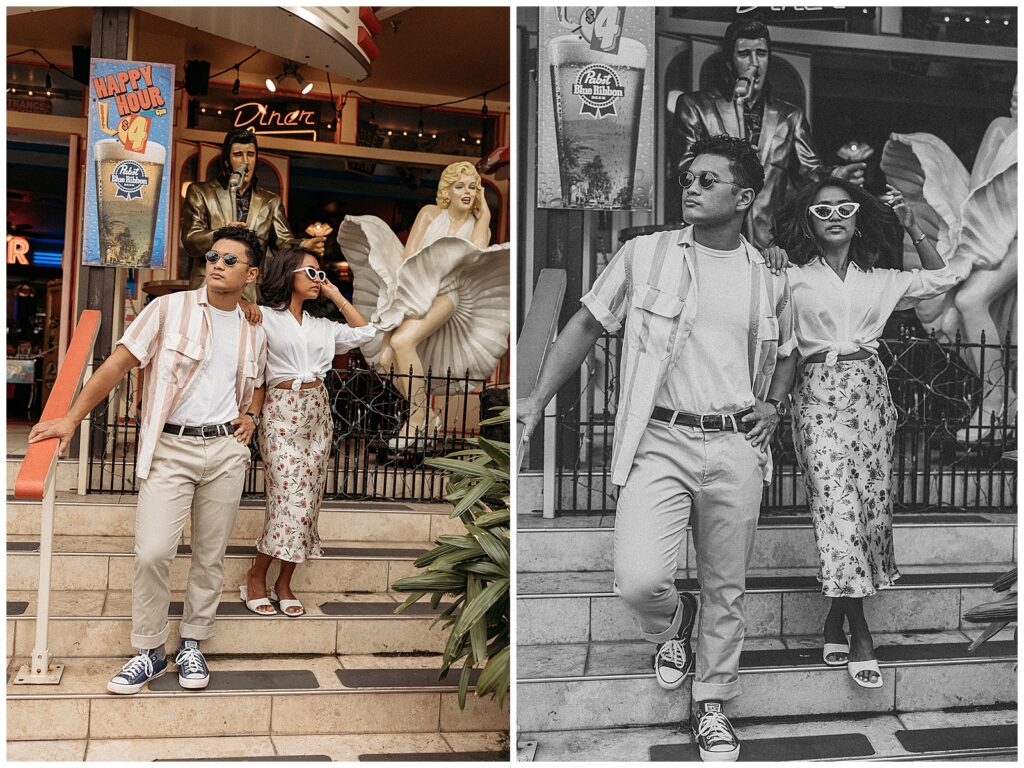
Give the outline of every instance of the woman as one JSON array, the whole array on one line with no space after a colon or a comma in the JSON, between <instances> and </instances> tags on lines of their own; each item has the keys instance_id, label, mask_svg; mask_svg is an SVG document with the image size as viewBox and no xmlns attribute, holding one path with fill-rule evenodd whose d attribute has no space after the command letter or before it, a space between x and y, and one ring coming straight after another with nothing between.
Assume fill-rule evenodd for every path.
<instances>
[{"instance_id":1,"label":"woman","mask_svg":"<svg viewBox=\"0 0 1024 768\"><path fill-rule=\"evenodd\" d=\"M301 616L305 609L289 587L297 563L322 556L317 524L331 450L333 423L323 378L332 365L333 357L368 341L376 331L327 278L314 255L302 249L288 249L269 260L261 289L266 307L246 307L247 316L264 324L268 340L266 375L267 387L259 432L266 484L266 517L264 531L257 544L257 556L240 591L242 601L254 612L266 616L277 612L267 597L266 576L273 559L281 560L280 572L270 596L287 616ZM332 301L348 321L348 325L310 314L320 296Z\"/></svg>"},{"instance_id":2,"label":"woman","mask_svg":"<svg viewBox=\"0 0 1024 768\"><path fill-rule=\"evenodd\" d=\"M948 267L922 231L898 190L889 185L883 204L858 187L832 177L804 187L780 217L775 240L798 268L788 270L794 306L799 366L793 400L793 432L798 461L803 474L818 547L823 595L833 598L824 626L823 661L833 666L846 664L853 680L863 687L876 688L883 685L862 601L900 578L893 551L891 477L896 417L885 370L877 355L879 337L891 313L946 291L964 277ZM879 259L887 261L900 251L904 229L911 238L925 269L906 271L875 266ZM850 639L844 633L844 619L848 623Z\"/></svg>"},{"instance_id":3,"label":"woman","mask_svg":"<svg viewBox=\"0 0 1024 768\"><path fill-rule=\"evenodd\" d=\"M458 161L442 171L435 204L425 206L418 213L405 247L382 220L372 216L347 216L339 229L338 241L354 272L354 301L384 333L361 348L365 358L385 374L393 370L395 382L409 402L409 421L389 444L392 449L403 450L413 446L439 425L431 422L428 404L427 371L434 380L443 380L450 370L452 378L486 379L507 349L509 326L509 279L508 244L490 246L490 216L481 179L471 163Z\"/></svg>"}]
</instances>

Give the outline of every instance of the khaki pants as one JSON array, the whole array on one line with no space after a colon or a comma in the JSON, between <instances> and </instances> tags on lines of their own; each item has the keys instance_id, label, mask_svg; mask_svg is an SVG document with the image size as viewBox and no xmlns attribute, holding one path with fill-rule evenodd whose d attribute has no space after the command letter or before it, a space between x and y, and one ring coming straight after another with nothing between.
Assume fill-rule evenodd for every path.
<instances>
[{"instance_id":1,"label":"khaki pants","mask_svg":"<svg viewBox=\"0 0 1024 768\"><path fill-rule=\"evenodd\" d=\"M181 636L203 641L213 636L215 614L222 592L224 554L234 525L250 455L249 449L232 437L181 437L165 433L159 437L148 477L141 481L137 510L131 642L134 648L149 649L164 645L169 633L168 614L171 592L170 571L186 521L194 508L192 530L192 554L181 626Z\"/></svg>"},{"instance_id":2,"label":"khaki pants","mask_svg":"<svg viewBox=\"0 0 1024 768\"><path fill-rule=\"evenodd\" d=\"M681 606L674 581L680 547L685 546L687 525L692 516L700 595L692 695L694 701L727 700L739 695L739 659L744 636L743 601L747 565L752 553L763 486L762 470L768 456L752 446L742 433L708 431L651 421L640 443L633 465L618 498L614 539L615 589L635 615L646 640L659 644L677 635L682 620Z\"/></svg>"}]
</instances>

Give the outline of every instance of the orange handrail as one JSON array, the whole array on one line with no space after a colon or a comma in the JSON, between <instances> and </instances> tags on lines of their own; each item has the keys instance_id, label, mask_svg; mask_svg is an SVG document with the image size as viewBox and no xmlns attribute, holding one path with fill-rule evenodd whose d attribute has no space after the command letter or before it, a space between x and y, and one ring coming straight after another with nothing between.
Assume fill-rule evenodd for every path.
<instances>
[{"instance_id":1,"label":"orange handrail","mask_svg":"<svg viewBox=\"0 0 1024 768\"><path fill-rule=\"evenodd\" d=\"M62 366L39 421L61 418L66 416L80 385L90 359L102 316L100 310L84 310L76 327ZM47 477L54 462L59 445L58 439L54 438L29 445L15 482L14 498L26 500L41 500L44 495Z\"/></svg>"}]
</instances>

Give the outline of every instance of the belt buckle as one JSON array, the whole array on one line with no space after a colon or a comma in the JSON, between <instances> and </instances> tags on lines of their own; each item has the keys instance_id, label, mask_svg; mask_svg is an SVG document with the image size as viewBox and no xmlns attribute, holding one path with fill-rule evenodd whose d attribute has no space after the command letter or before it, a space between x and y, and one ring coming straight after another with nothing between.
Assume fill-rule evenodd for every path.
<instances>
[{"instance_id":1,"label":"belt buckle","mask_svg":"<svg viewBox=\"0 0 1024 768\"><path fill-rule=\"evenodd\" d=\"M204 438L219 436L220 425L205 425L200 428L201 430L201 436Z\"/></svg>"},{"instance_id":2,"label":"belt buckle","mask_svg":"<svg viewBox=\"0 0 1024 768\"><path fill-rule=\"evenodd\" d=\"M720 414L703 414L700 418L701 430L704 432L714 432L723 431L725 428L725 417ZM706 425L706 419L712 419L717 420L718 423L711 426Z\"/></svg>"}]
</instances>

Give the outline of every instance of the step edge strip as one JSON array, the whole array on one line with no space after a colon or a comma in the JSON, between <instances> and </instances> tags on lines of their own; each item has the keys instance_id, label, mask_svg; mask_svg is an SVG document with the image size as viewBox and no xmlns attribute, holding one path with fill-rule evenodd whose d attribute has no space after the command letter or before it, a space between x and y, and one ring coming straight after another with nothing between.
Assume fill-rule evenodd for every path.
<instances>
[{"instance_id":1,"label":"step edge strip","mask_svg":"<svg viewBox=\"0 0 1024 768\"><path fill-rule=\"evenodd\" d=\"M991 657L913 660L907 661L887 661L879 662L880 668L889 669L935 666L944 666L986 664L1017 662L1016 656L995 656ZM581 682L636 679L655 679L655 672L651 672L585 676L561 676L553 678L517 678L516 683L530 684L560 682ZM744 667L739 670L739 674L780 673L838 670L838 668L819 664L771 667ZM692 672L687 676L692 676Z\"/></svg>"}]
</instances>

